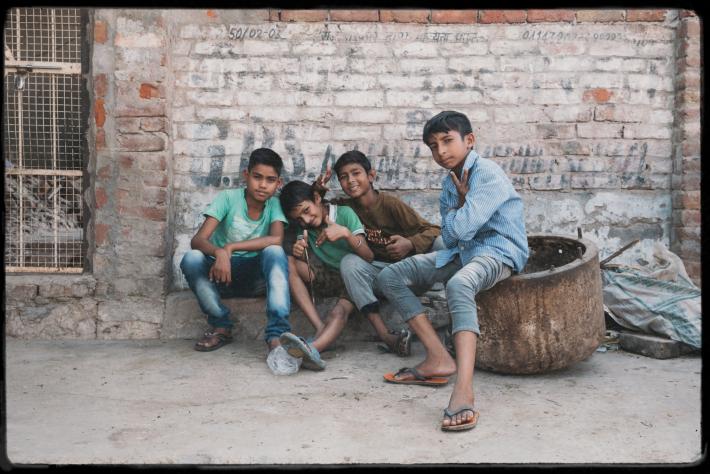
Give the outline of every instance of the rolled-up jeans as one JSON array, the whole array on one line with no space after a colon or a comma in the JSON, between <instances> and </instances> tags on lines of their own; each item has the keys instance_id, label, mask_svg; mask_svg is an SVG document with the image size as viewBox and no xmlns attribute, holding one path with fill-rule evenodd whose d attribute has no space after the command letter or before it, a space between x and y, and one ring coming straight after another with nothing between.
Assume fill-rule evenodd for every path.
<instances>
[{"instance_id":1,"label":"rolled-up jeans","mask_svg":"<svg viewBox=\"0 0 710 474\"><path fill-rule=\"evenodd\" d=\"M267 323L265 330L265 341L279 337L282 333L290 331L289 315L290 311L290 297L288 279L288 262L282 246L272 245L265 248L253 257L231 256L231 284L213 282L208 279L209 272L216 259L194 249L187 252L182 258L180 267L203 312L207 315L208 324L214 327L231 329L233 324L230 318L230 310L222 303L221 298L262 296L266 294Z\"/></svg>"},{"instance_id":2,"label":"rolled-up jeans","mask_svg":"<svg viewBox=\"0 0 710 474\"><path fill-rule=\"evenodd\" d=\"M475 298L479 292L490 288L500 281L510 276L512 272L509 266L490 256L478 256L462 266L458 257L440 268L436 268L436 252L413 256L384 268L375 279L376 290L389 300L406 321L426 311L412 289L430 288L436 282L446 283L446 296L452 324L452 334L462 331L471 331L480 335Z\"/></svg>"}]
</instances>

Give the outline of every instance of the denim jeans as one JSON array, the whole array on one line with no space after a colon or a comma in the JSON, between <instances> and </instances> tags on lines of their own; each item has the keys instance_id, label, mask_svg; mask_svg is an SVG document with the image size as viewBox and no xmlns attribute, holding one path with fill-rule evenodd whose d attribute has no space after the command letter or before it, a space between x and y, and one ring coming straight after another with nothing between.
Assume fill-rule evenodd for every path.
<instances>
[{"instance_id":1,"label":"denim jeans","mask_svg":"<svg viewBox=\"0 0 710 474\"><path fill-rule=\"evenodd\" d=\"M391 302L406 321L425 312L424 307L411 289L430 288L435 282L446 282L446 296L452 324L452 334L464 330L480 334L475 299L477 293L493 286L498 282L510 276L512 271L508 266L490 256L477 256L462 267L459 257L440 268L435 268L436 252L416 255L392 264L381 271L375 281L377 290Z\"/></svg>"},{"instance_id":2,"label":"denim jeans","mask_svg":"<svg viewBox=\"0 0 710 474\"><path fill-rule=\"evenodd\" d=\"M207 315L208 324L216 328L233 328L229 309L221 302L221 298L261 296L266 292L267 308L267 324L265 330L265 341L279 337L282 333L290 331L289 315L290 311L290 297L288 279L288 264L286 254L281 246L272 245L265 248L255 257L231 256L231 284L211 282L208 277L209 271L216 259L194 249L187 252L182 259L180 267L203 312Z\"/></svg>"},{"instance_id":3,"label":"denim jeans","mask_svg":"<svg viewBox=\"0 0 710 474\"><path fill-rule=\"evenodd\" d=\"M340 266L340 271L343 281L352 301L360 311L363 307L379 301L375 295L374 281L378 274L385 268L393 264L392 262L386 262L375 260L368 262L355 254L348 254L342 260ZM442 237L438 236L432 244L430 252L445 248ZM426 291L429 288L424 288L420 292Z\"/></svg>"}]
</instances>

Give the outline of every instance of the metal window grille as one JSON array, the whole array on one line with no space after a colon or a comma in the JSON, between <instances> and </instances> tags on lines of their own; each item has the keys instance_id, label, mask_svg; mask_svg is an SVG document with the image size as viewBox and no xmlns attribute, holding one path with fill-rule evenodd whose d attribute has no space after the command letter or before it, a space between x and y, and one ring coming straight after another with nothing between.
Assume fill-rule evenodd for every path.
<instances>
[{"instance_id":1,"label":"metal window grille","mask_svg":"<svg viewBox=\"0 0 710 474\"><path fill-rule=\"evenodd\" d=\"M52 272L81 273L84 261L83 182L84 162L82 109L81 105L82 17L81 10L65 8L14 8L6 16L4 43L4 78L3 145L5 169L5 269L9 272Z\"/></svg>"}]
</instances>

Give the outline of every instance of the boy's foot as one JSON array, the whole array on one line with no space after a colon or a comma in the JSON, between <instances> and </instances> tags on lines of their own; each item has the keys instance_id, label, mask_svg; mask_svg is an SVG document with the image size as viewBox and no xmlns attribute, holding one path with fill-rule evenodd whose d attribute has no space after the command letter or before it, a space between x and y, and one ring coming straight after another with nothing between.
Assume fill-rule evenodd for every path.
<instances>
[{"instance_id":1,"label":"boy's foot","mask_svg":"<svg viewBox=\"0 0 710 474\"><path fill-rule=\"evenodd\" d=\"M441 386L447 385L449 381L449 377L429 376L425 376L419 373L416 368L407 368L405 367L393 374L391 372L384 375L385 382L407 385Z\"/></svg>"},{"instance_id":2,"label":"boy's foot","mask_svg":"<svg viewBox=\"0 0 710 474\"><path fill-rule=\"evenodd\" d=\"M478 418L478 413L473 409L474 403L474 398L473 387L466 385L462 385L457 382L452 392L448 406L444 413L444 417L442 421L441 429L447 431L455 431L464 430L472 428L476 425Z\"/></svg>"},{"instance_id":3,"label":"boy's foot","mask_svg":"<svg viewBox=\"0 0 710 474\"><path fill-rule=\"evenodd\" d=\"M326 365L320 356L319 351L303 338L289 332L285 332L280 337L280 342L291 356L303 359L302 363L302 367L311 370L324 370Z\"/></svg>"},{"instance_id":4,"label":"boy's foot","mask_svg":"<svg viewBox=\"0 0 710 474\"><path fill-rule=\"evenodd\" d=\"M402 357L409 357L411 354L411 340L412 334L408 329L404 329L398 332L393 330L389 332L391 336L386 339L384 344L378 344L378 348L387 353L390 352Z\"/></svg>"},{"instance_id":5,"label":"boy's foot","mask_svg":"<svg viewBox=\"0 0 710 474\"><path fill-rule=\"evenodd\" d=\"M461 431L471 429L475 427L478 421L479 413L473 409L473 405L464 405L454 410L444 409L444 419L442 420L441 429L444 431Z\"/></svg>"},{"instance_id":6,"label":"boy's foot","mask_svg":"<svg viewBox=\"0 0 710 474\"><path fill-rule=\"evenodd\" d=\"M232 341L231 330L224 328L215 328L211 331L205 332L202 338L195 344L194 348L195 350L204 352L216 350Z\"/></svg>"}]
</instances>

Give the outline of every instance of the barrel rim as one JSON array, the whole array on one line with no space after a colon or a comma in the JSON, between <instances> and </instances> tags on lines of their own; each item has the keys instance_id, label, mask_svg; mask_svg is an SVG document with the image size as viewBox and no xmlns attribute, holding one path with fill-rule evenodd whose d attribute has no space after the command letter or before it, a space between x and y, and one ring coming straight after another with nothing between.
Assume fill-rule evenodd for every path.
<instances>
[{"instance_id":1,"label":"barrel rim","mask_svg":"<svg viewBox=\"0 0 710 474\"><path fill-rule=\"evenodd\" d=\"M566 272L583 265L593 260L598 261L598 250L595 243L587 239L574 236L559 234L542 234L528 234L527 238L553 238L580 243L585 246L585 251L581 259L576 257L572 262L559 267L555 267L552 271L546 270L531 273L515 274L510 277L511 280L528 280L541 278Z\"/></svg>"}]
</instances>

